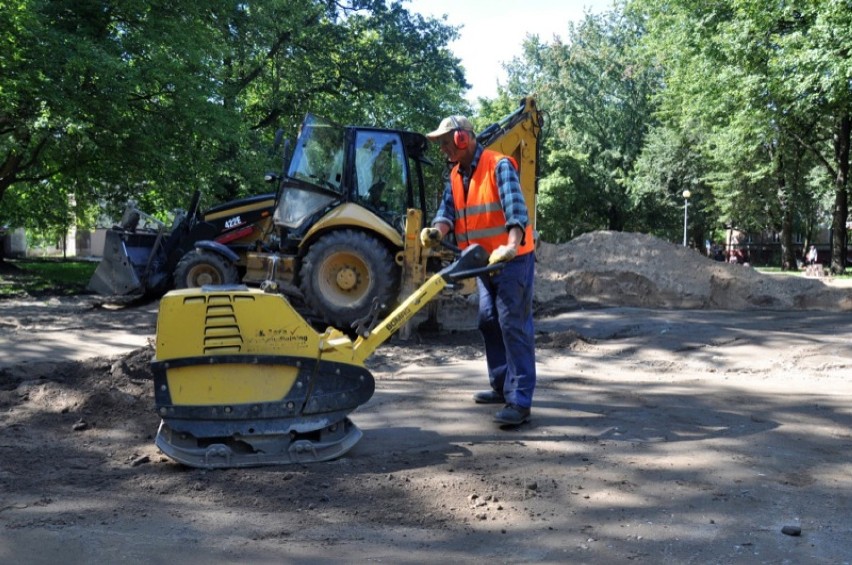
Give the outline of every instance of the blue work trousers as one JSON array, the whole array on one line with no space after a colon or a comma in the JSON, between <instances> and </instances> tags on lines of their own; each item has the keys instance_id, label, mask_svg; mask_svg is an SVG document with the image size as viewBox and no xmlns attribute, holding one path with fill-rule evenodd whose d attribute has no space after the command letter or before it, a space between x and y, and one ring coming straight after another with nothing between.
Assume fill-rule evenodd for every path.
<instances>
[{"instance_id":1,"label":"blue work trousers","mask_svg":"<svg viewBox=\"0 0 852 565\"><path fill-rule=\"evenodd\" d=\"M534 253L527 253L507 262L500 272L478 277L479 303L479 314L478 325L484 339L489 379L492 389L503 394L507 403L527 408L531 407L536 380L534 327L532 310L535 263Z\"/></svg>"}]
</instances>

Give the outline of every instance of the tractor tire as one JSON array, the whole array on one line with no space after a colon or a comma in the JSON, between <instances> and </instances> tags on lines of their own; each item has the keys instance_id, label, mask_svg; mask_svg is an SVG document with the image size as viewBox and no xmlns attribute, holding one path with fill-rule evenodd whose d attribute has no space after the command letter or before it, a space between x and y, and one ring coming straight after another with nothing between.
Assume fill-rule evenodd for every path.
<instances>
[{"instance_id":1,"label":"tractor tire","mask_svg":"<svg viewBox=\"0 0 852 565\"><path fill-rule=\"evenodd\" d=\"M327 234L311 245L302 263L300 278L300 289L310 309L326 323L344 331L351 331L353 322L368 315L376 298L382 306L380 312L385 313L395 305L399 287L400 271L387 247L375 238L364 233L352 230L342 230Z\"/></svg>"},{"instance_id":2,"label":"tractor tire","mask_svg":"<svg viewBox=\"0 0 852 565\"><path fill-rule=\"evenodd\" d=\"M239 284L239 276L236 266L225 258L217 254L195 249L185 254L177 264L174 275L175 288L194 288L209 285Z\"/></svg>"}]
</instances>

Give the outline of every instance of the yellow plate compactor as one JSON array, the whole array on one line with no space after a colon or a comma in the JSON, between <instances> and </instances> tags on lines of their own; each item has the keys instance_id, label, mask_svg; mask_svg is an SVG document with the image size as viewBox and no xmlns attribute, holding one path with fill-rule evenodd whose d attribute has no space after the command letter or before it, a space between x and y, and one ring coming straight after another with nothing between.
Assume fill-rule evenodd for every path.
<instances>
[{"instance_id":1,"label":"yellow plate compactor","mask_svg":"<svg viewBox=\"0 0 852 565\"><path fill-rule=\"evenodd\" d=\"M375 387L374 377L364 366L364 360L449 284L494 270L498 265L488 266L488 253L476 244L464 250L453 263L434 275L375 327L363 329L355 340L333 328L317 333L281 295L240 287L211 287L171 291L162 298L157 321L156 353L153 365L156 410L162 419L155 443L168 457L191 467L222 468L325 461L341 456L355 445L363 434L347 415L372 397Z\"/></svg>"}]
</instances>

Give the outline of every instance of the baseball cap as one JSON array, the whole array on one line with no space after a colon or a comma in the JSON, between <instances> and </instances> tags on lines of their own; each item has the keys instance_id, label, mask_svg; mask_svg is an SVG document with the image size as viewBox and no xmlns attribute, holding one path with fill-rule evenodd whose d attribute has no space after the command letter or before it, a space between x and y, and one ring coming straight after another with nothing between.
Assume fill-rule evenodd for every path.
<instances>
[{"instance_id":1,"label":"baseball cap","mask_svg":"<svg viewBox=\"0 0 852 565\"><path fill-rule=\"evenodd\" d=\"M466 130L474 133L474 129L471 123L465 116L455 115L443 119L437 129L426 134L425 137L431 141L435 140L439 137L455 130Z\"/></svg>"}]
</instances>

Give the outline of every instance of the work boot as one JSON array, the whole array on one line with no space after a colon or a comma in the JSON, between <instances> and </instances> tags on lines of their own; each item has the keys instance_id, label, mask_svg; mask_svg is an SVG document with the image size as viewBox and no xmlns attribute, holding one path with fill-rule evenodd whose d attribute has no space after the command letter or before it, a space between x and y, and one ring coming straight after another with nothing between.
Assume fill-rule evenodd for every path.
<instances>
[{"instance_id":1,"label":"work boot","mask_svg":"<svg viewBox=\"0 0 852 565\"><path fill-rule=\"evenodd\" d=\"M503 425L519 425L529 421L531 409L526 407L522 407L514 404L507 404L504 408L496 413L494 417L494 421Z\"/></svg>"},{"instance_id":2,"label":"work boot","mask_svg":"<svg viewBox=\"0 0 852 565\"><path fill-rule=\"evenodd\" d=\"M482 391L478 392L473 395L474 401L479 404L502 404L506 402L503 394L493 390L489 390L487 391Z\"/></svg>"}]
</instances>

